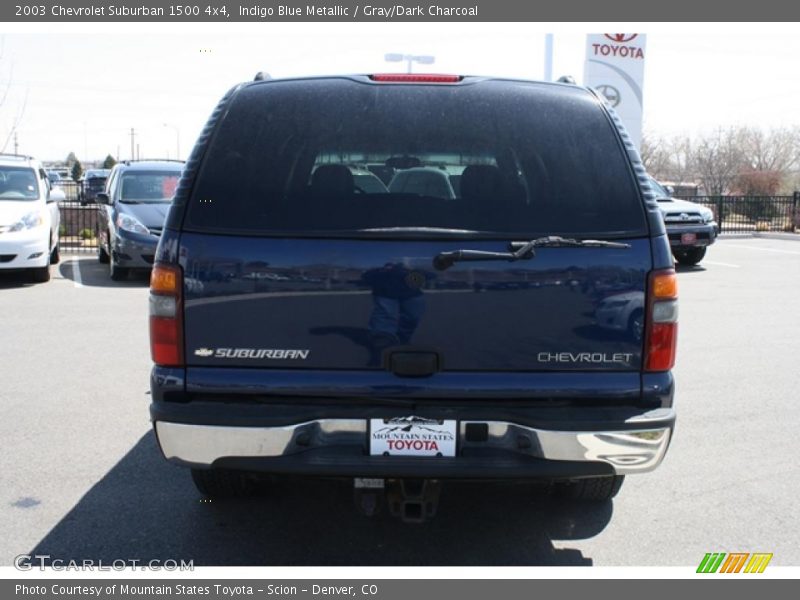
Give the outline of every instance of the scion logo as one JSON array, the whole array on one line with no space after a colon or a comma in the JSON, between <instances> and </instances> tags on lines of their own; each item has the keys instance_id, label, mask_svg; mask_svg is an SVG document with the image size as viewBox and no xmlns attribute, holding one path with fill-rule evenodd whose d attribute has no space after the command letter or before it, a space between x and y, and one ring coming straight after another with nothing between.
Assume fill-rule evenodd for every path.
<instances>
[{"instance_id":1,"label":"scion logo","mask_svg":"<svg viewBox=\"0 0 800 600\"><path fill-rule=\"evenodd\" d=\"M244 348L218 348L214 349L204 348L199 348L194 351L194 355L200 357L212 357L220 359L261 359L284 360L306 360L310 354L310 350L306 349L266 349Z\"/></svg>"},{"instance_id":2,"label":"scion logo","mask_svg":"<svg viewBox=\"0 0 800 600\"><path fill-rule=\"evenodd\" d=\"M619 43L623 43L631 41L636 38L638 34L615 33L611 34L605 33L605 37L614 42Z\"/></svg>"}]
</instances>

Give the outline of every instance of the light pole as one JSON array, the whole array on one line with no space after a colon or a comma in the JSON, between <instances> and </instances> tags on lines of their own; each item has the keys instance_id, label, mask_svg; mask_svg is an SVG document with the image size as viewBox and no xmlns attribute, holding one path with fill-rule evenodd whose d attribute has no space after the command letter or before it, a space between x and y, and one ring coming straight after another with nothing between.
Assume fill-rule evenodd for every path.
<instances>
[{"instance_id":1,"label":"light pole","mask_svg":"<svg viewBox=\"0 0 800 600\"><path fill-rule=\"evenodd\" d=\"M553 33L549 33L545 35L545 47L544 70L544 80L548 82L553 81L552 73L553 63Z\"/></svg>"},{"instance_id":2,"label":"light pole","mask_svg":"<svg viewBox=\"0 0 800 600\"><path fill-rule=\"evenodd\" d=\"M387 53L383 56L386 62L407 62L407 73L412 73L412 66L415 62L420 64L429 65L435 63L435 57L428 55L416 55L397 53Z\"/></svg>"},{"instance_id":3,"label":"light pole","mask_svg":"<svg viewBox=\"0 0 800 600\"><path fill-rule=\"evenodd\" d=\"M168 123L163 123L163 127L168 127L174 129L176 134L176 158L180 161L180 129L178 126Z\"/></svg>"}]
</instances>

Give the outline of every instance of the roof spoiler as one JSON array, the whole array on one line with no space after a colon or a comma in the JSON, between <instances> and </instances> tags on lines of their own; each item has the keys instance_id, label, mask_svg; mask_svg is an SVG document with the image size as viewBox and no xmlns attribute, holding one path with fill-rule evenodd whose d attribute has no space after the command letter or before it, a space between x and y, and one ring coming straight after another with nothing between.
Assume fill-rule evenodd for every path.
<instances>
[{"instance_id":1,"label":"roof spoiler","mask_svg":"<svg viewBox=\"0 0 800 600\"><path fill-rule=\"evenodd\" d=\"M182 159L160 158L143 158L139 159L127 159L118 162L128 165L133 163L142 162L170 162L185 163L186 161Z\"/></svg>"}]
</instances>

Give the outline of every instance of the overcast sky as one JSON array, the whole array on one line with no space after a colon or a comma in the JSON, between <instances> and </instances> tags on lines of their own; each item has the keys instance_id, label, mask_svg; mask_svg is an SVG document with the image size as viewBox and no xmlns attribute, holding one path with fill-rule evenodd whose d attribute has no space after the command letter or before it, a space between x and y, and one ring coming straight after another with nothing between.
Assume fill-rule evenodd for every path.
<instances>
[{"instance_id":1,"label":"overcast sky","mask_svg":"<svg viewBox=\"0 0 800 600\"><path fill-rule=\"evenodd\" d=\"M435 55L437 64L427 70L439 72L543 78L543 24L395 24L379 25L363 23L350 25L262 24L237 29L221 25L204 33L186 26L171 34L164 27L95 25L78 29L65 27L6 31L0 61L0 90L9 90L0 112L0 149L6 141L12 124L24 109L18 130L19 151L45 159L62 159L72 150L81 159L97 159L109 154L130 158L130 127L135 128L141 157L176 157L178 142L184 159L214 104L229 87L263 69L278 77L309 74L385 72L404 68L382 60L386 51ZM721 125L744 124L766 128L800 123L800 31L778 26L773 32L754 33L739 28L735 33L709 33L679 26L648 31L644 89L644 131L668 134L697 132ZM586 31L573 28L555 35L554 75L570 74L582 81ZM13 152L12 139L4 149Z\"/></svg>"}]
</instances>

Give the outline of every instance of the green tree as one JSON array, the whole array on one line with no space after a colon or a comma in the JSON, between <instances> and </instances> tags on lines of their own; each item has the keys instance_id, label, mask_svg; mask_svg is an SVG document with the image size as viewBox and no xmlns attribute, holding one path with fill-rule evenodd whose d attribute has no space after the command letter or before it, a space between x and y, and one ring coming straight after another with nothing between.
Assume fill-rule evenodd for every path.
<instances>
[{"instance_id":1,"label":"green tree","mask_svg":"<svg viewBox=\"0 0 800 600\"><path fill-rule=\"evenodd\" d=\"M103 162L102 167L104 169L111 169L116 163L117 162L112 155L108 154Z\"/></svg>"},{"instance_id":2,"label":"green tree","mask_svg":"<svg viewBox=\"0 0 800 600\"><path fill-rule=\"evenodd\" d=\"M72 168L72 167L78 160L74 152L70 152L67 157L65 161L68 167Z\"/></svg>"},{"instance_id":3,"label":"green tree","mask_svg":"<svg viewBox=\"0 0 800 600\"><path fill-rule=\"evenodd\" d=\"M82 166L80 162L76 159L71 169L71 175L73 180L77 182L80 178L83 172Z\"/></svg>"}]
</instances>

